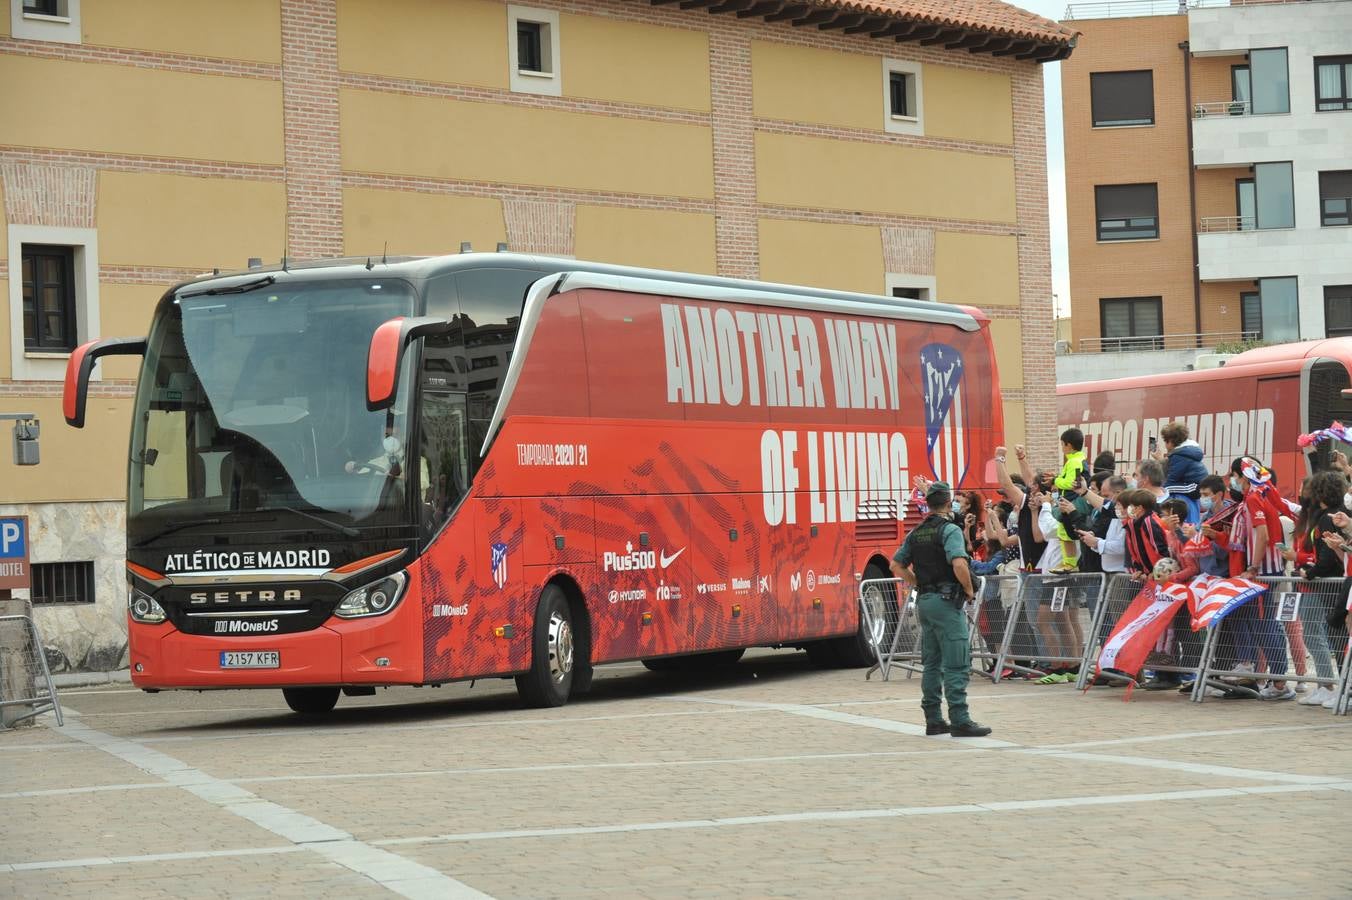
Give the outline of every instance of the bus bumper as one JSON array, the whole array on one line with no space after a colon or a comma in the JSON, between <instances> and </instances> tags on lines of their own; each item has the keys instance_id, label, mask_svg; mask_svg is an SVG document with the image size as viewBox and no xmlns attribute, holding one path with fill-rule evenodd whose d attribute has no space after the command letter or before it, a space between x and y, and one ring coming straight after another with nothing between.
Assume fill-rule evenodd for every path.
<instances>
[{"instance_id":1,"label":"bus bumper","mask_svg":"<svg viewBox=\"0 0 1352 900\"><path fill-rule=\"evenodd\" d=\"M152 689L206 689L305 686L422 684L421 647L410 641L397 616L377 619L330 620L324 625L309 631L292 634L221 638L181 633L168 622L153 626L128 621L131 680L136 687ZM222 653L228 651L278 651L277 668L224 668Z\"/></svg>"}]
</instances>

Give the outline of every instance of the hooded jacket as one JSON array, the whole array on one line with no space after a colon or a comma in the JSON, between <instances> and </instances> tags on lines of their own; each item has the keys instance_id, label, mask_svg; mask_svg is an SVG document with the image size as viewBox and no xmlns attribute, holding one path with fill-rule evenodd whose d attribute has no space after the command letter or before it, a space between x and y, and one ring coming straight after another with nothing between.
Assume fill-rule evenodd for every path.
<instances>
[{"instance_id":1,"label":"hooded jacket","mask_svg":"<svg viewBox=\"0 0 1352 900\"><path fill-rule=\"evenodd\" d=\"M1199 483L1210 473L1203 462L1204 454L1202 448L1194 440L1187 440L1171 451L1167 458L1167 468L1163 487L1172 495L1196 495Z\"/></svg>"}]
</instances>

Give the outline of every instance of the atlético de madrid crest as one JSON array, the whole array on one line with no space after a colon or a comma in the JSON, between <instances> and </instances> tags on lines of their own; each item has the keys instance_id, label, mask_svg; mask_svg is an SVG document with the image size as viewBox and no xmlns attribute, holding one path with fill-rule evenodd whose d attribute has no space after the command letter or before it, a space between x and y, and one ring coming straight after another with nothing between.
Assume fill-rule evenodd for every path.
<instances>
[{"instance_id":1,"label":"atl\u00e9tico de madrid crest","mask_svg":"<svg viewBox=\"0 0 1352 900\"><path fill-rule=\"evenodd\" d=\"M499 589L503 588L508 576L507 563L508 545L501 542L496 542L491 545L491 561L492 575L495 583Z\"/></svg>"},{"instance_id":2,"label":"atl\u00e9tico de madrid crest","mask_svg":"<svg viewBox=\"0 0 1352 900\"><path fill-rule=\"evenodd\" d=\"M936 479L948 482L955 489L960 485L968 469L970 457L964 414L966 400L963 380L964 366L961 354L954 347L940 343L933 343L923 347L920 351L925 419L927 457Z\"/></svg>"}]
</instances>

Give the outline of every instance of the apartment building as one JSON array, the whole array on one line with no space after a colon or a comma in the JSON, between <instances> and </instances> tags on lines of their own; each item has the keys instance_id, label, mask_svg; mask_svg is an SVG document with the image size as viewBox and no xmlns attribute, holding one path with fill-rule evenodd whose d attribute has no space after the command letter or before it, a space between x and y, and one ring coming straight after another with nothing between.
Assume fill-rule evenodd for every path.
<instances>
[{"instance_id":1,"label":"apartment building","mask_svg":"<svg viewBox=\"0 0 1352 900\"><path fill-rule=\"evenodd\" d=\"M1287 341L1352 334L1352 96L1352 3L1347 0L1154 1L1071 4L1067 23L1083 33L1075 54L1062 67L1074 351L1206 347L1243 340Z\"/></svg>"},{"instance_id":2,"label":"apartment building","mask_svg":"<svg viewBox=\"0 0 1352 900\"><path fill-rule=\"evenodd\" d=\"M41 619L58 668L115 666L122 653L125 453L136 364L114 358L101 364L83 433L65 428L59 410L62 372L72 346L98 336L144 334L154 302L174 282L214 269L243 268L249 259L445 253L505 245L514 250L979 305L994 321L1010 440L1042 442L1053 453L1052 328L1041 63L1070 54L1075 31L994 0L680 0L531 0L529 6L478 0L6 0L0 23L0 249L0 291L10 309L0 320L0 407L41 416L43 464L22 470L0 461L0 510L32 517Z\"/></svg>"}]
</instances>

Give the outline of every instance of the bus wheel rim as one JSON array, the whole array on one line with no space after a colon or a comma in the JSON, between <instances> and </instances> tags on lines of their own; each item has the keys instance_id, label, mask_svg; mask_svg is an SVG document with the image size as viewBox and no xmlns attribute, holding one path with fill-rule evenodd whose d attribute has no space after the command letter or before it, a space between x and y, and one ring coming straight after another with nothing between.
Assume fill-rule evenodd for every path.
<instances>
[{"instance_id":1,"label":"bus wheel rim","mask_svg":"<svg viewBox=\"0 0 1352 900\"><path fill-rule=\"evenodd\" d=\"M573 666L574 643L570 624L562 614L556 611L551 615L548 632L548 641L550 672L552 680L556 683L561 683L571 671Z\"/></svg>"},{"instance_id":2,"label":"bus wheel rim","mask_svg":"<svg viewBox=\"0 0 1352 900\"><path fill-rule=\"evenodd\" d=\"M870 619L868 636L871 646L880 646L883 642L887 626L885 615L885 599L881 590L876 586L868 586L865 590L865 597Z\"/></svg>"}]
</instances>

